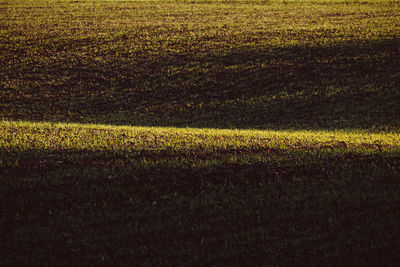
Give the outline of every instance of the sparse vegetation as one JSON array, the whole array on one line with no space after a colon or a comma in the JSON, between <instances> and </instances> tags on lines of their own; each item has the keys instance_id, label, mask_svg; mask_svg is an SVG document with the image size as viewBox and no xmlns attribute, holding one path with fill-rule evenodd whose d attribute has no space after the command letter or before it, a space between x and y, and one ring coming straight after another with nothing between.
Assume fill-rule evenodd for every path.
<instances>
[{"instance_id":1,"label":"sparse vegetation","mask_svg":"<svg viewBox=\"0 0 400 267\"><path fill-rule=\"evenodd\" d=\"M30 0L0 1L0 209L0 264L66 264L221 265L398 265L400 252L400 6L398 1L280 0L182 0L104 1Z\"/></svg>"}]
</instances>

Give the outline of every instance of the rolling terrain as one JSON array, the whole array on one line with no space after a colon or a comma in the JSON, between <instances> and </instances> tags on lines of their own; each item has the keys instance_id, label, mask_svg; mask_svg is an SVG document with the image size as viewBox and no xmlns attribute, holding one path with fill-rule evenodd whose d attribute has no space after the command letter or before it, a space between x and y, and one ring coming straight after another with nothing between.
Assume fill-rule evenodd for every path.
<instances>
[{"instance_id":1,"label":"rolling terrain","mask_svg":"<svg viewBox=\"0 0 400 267\"><path fill-rule=\"evenodd\" d=\"M196 265L317 265L396 266L400 258L400 1L368 0L191 0L90 1L86 0L28 0L0 1L0 265L22 264L67 265L75 264Z\"/></svg>"}]
</instances>

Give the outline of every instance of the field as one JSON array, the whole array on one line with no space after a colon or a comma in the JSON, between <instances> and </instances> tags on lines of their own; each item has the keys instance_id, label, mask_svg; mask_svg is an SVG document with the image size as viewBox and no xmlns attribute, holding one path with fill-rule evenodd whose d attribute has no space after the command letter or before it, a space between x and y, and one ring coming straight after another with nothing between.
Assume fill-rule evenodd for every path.
<instances>
[{"instance_id":1,"label":"field","mask_svg":"<svg viewBox=\"0 0 400 267\"><path fill-rule=\"evenodd\" d=\"M387 0L135 0L18 0L0 1L0 265L171 265L236 265L299 266L307 265L398 266L400 259L400 2Z\"/></svg>"}]
</instances>

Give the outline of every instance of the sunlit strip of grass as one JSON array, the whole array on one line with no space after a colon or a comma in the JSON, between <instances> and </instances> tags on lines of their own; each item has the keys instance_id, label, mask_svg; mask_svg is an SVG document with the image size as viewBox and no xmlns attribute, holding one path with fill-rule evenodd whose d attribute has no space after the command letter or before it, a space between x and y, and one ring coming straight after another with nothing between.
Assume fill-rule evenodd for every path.
<instances>
[{"instance_id":1,"label":"sunlit strip of grass","mask_svg":"<svg viewBox=\"0 0 400 267\"><path fill-rule=\"evenodd\" d=\"M77 162L89 164L107 164L120 165L133 164L139 166L167 165L192 167L201 166L209 166L226 163L279 162L296 159L309 162L348 152L365 155L379 153L400 153L400 135L393 133L371 133L356 131L303 131L231 130L181 128L144 127L124 126L97 125L33 122L1 121L0 126L0 133L1 167L12 167L19 166L23 160L31 159L50 158L46 164L57 163L62 165L66 160L71 163Z\"/></svg>"},{"instance_id":2,"label":"sunlit strip of grass","mask_svg":"<svg viewBox=\"0 0 400 267\"><path fill-rule=\"evenodd\" d=\"M127 151L140 149L159 150L167 148L180 151L185 150L199 149L203 151L212 151L216 149L239 148L257 148L264 147L280 149L313 148L321 148L321 146L328 148L343 147L351 148L364 147L374 147L382 149L400 148L400 133L371 133L356 130L352 131L348 130L329 131L325 130L285 130L281 131L271 130L239 130L156 127L118 126L91 124L33 122L13 121L0 121L0 144L1 148L22 149L32 148L39 149L81 149L93 151L100 150L120 150Z\"/></svg>"}]
</instances>

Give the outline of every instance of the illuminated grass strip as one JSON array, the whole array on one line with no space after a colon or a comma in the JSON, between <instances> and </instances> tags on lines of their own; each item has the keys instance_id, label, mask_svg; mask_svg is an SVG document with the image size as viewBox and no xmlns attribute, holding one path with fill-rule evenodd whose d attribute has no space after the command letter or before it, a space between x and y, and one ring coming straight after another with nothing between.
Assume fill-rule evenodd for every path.
<instances>
[{"instance_id":1,"label":"illuminated grass strip","mask_svg":"<svg viewBox=\"0 0 400 267\"><path fill-rule=\"evenodd\" d=\"M103 162L115 162L115 158L139 165L153 165L169 163L173 165L193 166L206 164L226 162L254 162L284 159L291 157L308 157L313 154L326 157L351 152L359 154L384 153L398 153L400 148L400 135L395 133L373 133L350 131L292 131L230 130L152 127L140 127L51 123L13 122L1 121L1 133L0 146L5 156L36 153L38 157L49 154L56 154L55 159L70 157L88 161L92 158L98 159L100 154L104 156ZM11 163L3 157L3 164Z\"/></svg>"}]
</instances>

